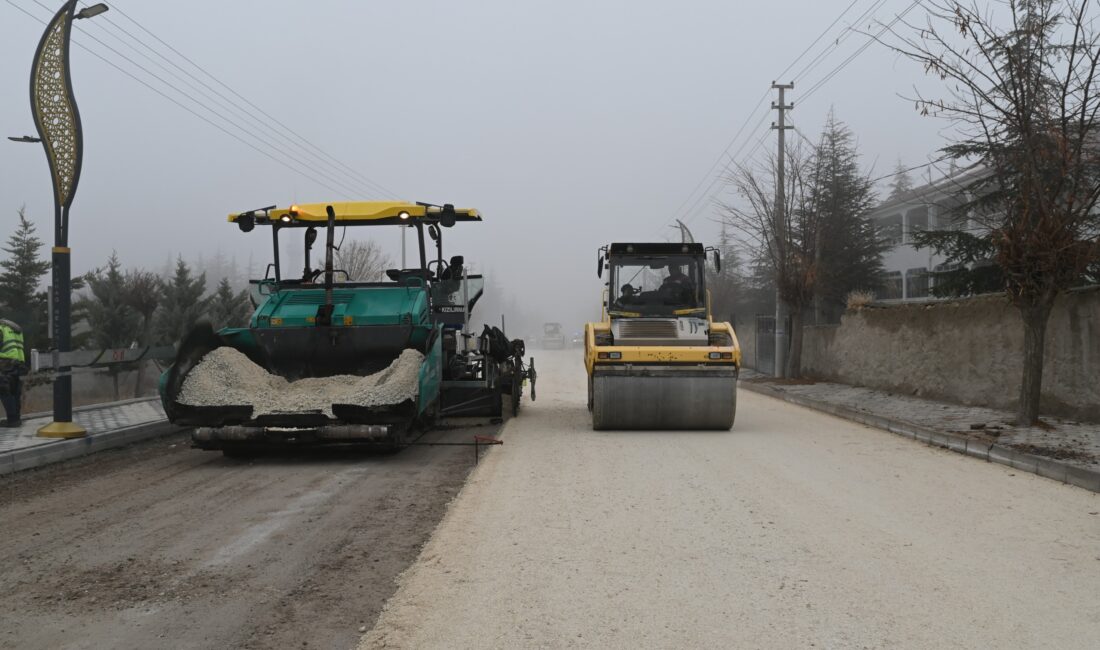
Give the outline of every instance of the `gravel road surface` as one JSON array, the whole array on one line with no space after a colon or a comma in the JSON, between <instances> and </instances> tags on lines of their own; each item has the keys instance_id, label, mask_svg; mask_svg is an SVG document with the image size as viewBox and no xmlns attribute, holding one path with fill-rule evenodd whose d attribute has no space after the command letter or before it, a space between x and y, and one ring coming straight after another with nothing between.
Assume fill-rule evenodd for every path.
<instances>
[{"instance_id":1,"label":"gravel road surface","mask_svg":"<svg viewBox=\"0 0 1100 650\"><path fill-rule=\"evenodd\" d=\"M1096 494L954 454L745 391L740 393L738 418L732 433L592 432L585 406L585 380L579 352L539 352L539 401L505 426L504 444L476 469L374 627L363 639L361 648L872 648L1011 647L1096 648L1100 633L1100 499Z\"/></svg>"},{"instance_id":2,"label":"gravel road surface","mask_svg":"<svg viewBox=\"0 0 1100 650\"><path fill-rule=\"evenodd\" d=\"M261 458L249 463L190 449L186 437L178 436L0 479L0 648L353 648L395 589L394 578L414 560L473 465L473 449L459 446L413 447L393 455L335 454ZM499 426L432 432L424 440L468 442L474 434L495 434Z\"/></svg>"}]
</instances>

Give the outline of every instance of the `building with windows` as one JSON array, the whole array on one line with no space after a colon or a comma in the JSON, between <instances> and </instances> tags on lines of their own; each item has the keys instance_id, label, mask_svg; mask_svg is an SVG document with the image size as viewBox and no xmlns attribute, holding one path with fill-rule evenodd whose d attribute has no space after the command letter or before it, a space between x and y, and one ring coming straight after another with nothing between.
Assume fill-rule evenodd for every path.
<instances>
[{"instance_id":1,"label":"building with windows","mask_svg":"<svg viewBox=\"0 0 1100 650\"><path fill-rule=\"evenodd\" d=\"M936 272L948 270L945 259L929 249L917 249L913 244L913 233L926 230L971 229L974 225L968 214L961 212L957 207L965 202L960 196L962 188L973 182L983 170L972 170L918 187L888 199L875 208L869 216L877 232L893 246L883 255L883 265L886 276L885 287L877 297L881 300L893 300L902 301L927 299L931 294Z\"/></svg>"}]
</instances>

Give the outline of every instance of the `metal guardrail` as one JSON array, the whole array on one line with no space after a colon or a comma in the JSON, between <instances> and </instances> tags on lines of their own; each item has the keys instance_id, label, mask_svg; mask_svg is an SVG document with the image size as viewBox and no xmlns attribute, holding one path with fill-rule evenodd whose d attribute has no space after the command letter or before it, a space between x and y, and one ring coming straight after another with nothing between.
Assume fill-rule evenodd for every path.
<instances>
[{"instance_id":1,"label":"metal guardrail","mask_svg":"<svg viewBox=\"0 0 1100 650\"><path fill-rule=\"evenodd\" d=\"M30 359L30 372L48 371L68 367L98 367L149 360L174 360L176 353L175 346L167 345L95 350L79 350L64 352L53 350L31 350Z\"/></svg>"}]
</instances>

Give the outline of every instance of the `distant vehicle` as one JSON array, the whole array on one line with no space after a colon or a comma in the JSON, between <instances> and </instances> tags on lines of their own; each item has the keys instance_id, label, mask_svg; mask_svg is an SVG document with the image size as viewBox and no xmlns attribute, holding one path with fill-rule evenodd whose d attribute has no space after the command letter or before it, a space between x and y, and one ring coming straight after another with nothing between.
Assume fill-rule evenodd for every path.
<instances>
[{"instance_id":1,"label":"distant vehicle","mask_svg":"<svg viewBox=\"0 0 1100 650\"><path fill-rule=\"evenodd\" d=\"M541 347L545 349L564 349L566 345L566 339L560 323L552 322L544 323L544 328L543 335L541 339Z\"/></svg>"},{"instance_id":2,"label":"distant vehicle","mask_svg":"<svg viewBox=\"0 0 1100 650\"><path fill-rule=\"evenodd\" d=\"M571 339L571 347L576 348L580 348L584 347L584 335L583 331L579 331L574 333Z\"/></svg>"}]
</instances>

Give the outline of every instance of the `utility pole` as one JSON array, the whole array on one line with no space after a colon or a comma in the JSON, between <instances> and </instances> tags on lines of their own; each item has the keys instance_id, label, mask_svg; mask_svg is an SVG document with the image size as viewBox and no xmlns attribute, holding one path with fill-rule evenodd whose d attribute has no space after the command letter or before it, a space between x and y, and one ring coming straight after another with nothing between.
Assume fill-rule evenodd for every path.
<instances>
[{"instance_id":1,"label":"utility pole","mask_svg":"<svg viewBox=\"0 0 1100 650\"><path fill-rule=\"evenodd\" d=\"M778 111L778 121L773 123L771 128L778 131L778 149L775 208L773 211L775 222L773 226L775 237L776 289L775 350L774 357L775 361L774 376L779 379L786 376L787 337L786 326L788 310L782 295L780 279L786 271L787 255L786 209L785 202L785 131L794 127L786 124L786 111L793 109L794 105L785 103L785 91L794 89L793 81L789 84L778 84L773 81L772 88L778 91L778 102L772 102L772 108Z\"/></svg>"}]
</instances>

